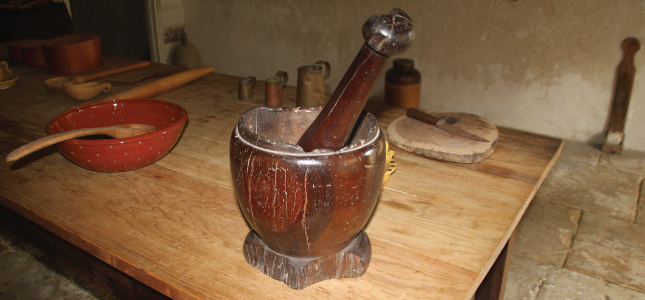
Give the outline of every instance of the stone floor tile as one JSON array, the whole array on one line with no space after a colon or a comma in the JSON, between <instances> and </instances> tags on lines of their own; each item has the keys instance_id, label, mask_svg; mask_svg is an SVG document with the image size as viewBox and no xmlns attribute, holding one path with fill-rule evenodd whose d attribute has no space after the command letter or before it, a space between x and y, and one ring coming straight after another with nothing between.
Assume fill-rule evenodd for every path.
<instances>
[{"instance_id":1,"label":"stone floor tile","mask_svg":"<svg viewBox=\"0 0 645 300\"><path fill-rule=\"evenodd\" d=\"M572 300L587 300L591 299L608 300L645 300L645 294L613 284L585 275L564 269L552 268L549 272L546 280L540 289L537 300L559 300L563 299Z\"/></svg>"},{"instance_id":2,"label":"stone floor tile","mask_svg":"<svg viewBox=\"0 0 645 300\"><path fill-rule=\"evenodd\" d=\"M569 140L564 140L563 149L559 159L569 160L587 164L594 166L598 165L602 153L598 146L591 145L586 142Z\"/></svg>"},{"instance_id":3,"label":"stone floor tile","mask_svg":"<svg viewBox=\"0 0 645 300\"><path fill-rule=\"evenodd\" d=\"M623 150L622 154L603 153L600 160L599 165L601 167L607 167L630 172L638 174L641 176L645 176L645 152L634 150L627 149Z\"/></svg>"},{"instance_id":4,"label":"stone floor tile","mask_svg":"<svg viewBox=\"0 0 645 300\"><path fill-rule=\"evenodd\" d=\"M537 261L558 267L562 267L570 250L573 237L577 230L579 221L581 214L581 210L573 208L560 204L548 201L541 201L534 198L517 227L513 254L533 259Z\"/></svg>"},{"instance_id":5,"label":"stone floor tile","mask_svg":"<svg viewBox=\"0 0 645 300\"><path fill-rule=\"evenodd\" d=\"M531 259L515 255L514 254L511 258L504 299L509 300L531 300L535 299L542 284L546 278L550 266Z\"/></svg>"},{"instance_id":6,"label":"stone floor tile","mask_svg":"<svg viewBox=\"0 0 645 300\"><path fill-rule=\"evenodd\" d=\"M545 200L561 203L573 207L598 213L633 222L635 217L640 186L641 176L616 170L603 169L580 163L560 159L554 166L535 196Z\"/></svg>"},{"instance_id":7,"label":"stone floor tile","mask_svg":"<svg viewBox=\"0 0 645 300\"><path fill-rule=\"evenodd\" d=\"M645 225L645 180L643 180L641 184L640 196L639 198L638 209L636 219L636 224Z\"/></svg>"},{"instance_id":8,"label":"stone floor tile","mask_svg":"<svg viewBox=\"0 0 645 300\"><path fill-rule=\"evenodd\" d=\"M572 251L567 260L564 268L582 273L624 286L628 286L641 291L645 291L645 241L645 226L630 223L605 216L588 212L584 212L572 247Z\"/></svg>"},{"instance_id":9,"label":"stone floor tile","mask_svg":"<svg viewBox=\"0 0 645 300\"><path fill-rule=\"evenodd\" d=\"M0 299L14 299L59 300L87 300L96 299L88 293L66 280L57 275L26 255L16 252L11 251L0 255Z\"/></svg>"}]
</instances>

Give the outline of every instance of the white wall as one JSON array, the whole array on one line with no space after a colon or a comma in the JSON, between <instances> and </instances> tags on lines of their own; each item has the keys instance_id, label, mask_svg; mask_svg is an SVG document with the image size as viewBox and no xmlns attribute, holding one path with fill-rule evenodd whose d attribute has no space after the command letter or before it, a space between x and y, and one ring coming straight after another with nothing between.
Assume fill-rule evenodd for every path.
<instances>
[{"instance_id":1,"label":"white wall","mask_svg":"<svg viewBox=\"0 0 645 300\"><path fill-rule=\"evenodd\" d=\"M150 42L151 61L169 64L173 64L172 54L178 43L180 31L184 26L185 14L183 4L183 0L145 0L147 24L148 28L148 38Z\"/></svg>"},{"instance_id":2,"label":"white wall","mask_svg":"<svg viewBox=\"0 0 645 300\"><path fill-rule=\"evenodd\" d=\"M332 77L326 82L329 93L335 87L362 44L361 26L368 17L377 13L386 13L395 5L410 13L416 27L416 43L402 56L416 59L418 68L423 75L421 108L438 111L463 111L482 115L496 124L563 138L601 143L608 119L616 68L622 57L620 45L623 39L633 36L645 42L645 1L637 0L553 0L531 1L492 0L482 1L461 0L443 1L386 0L364 1L319 1L183 0L186 30L201 54L202 64L215 66L216 72L240 76L254 75L259 79L271 78L278 69L288 71L292 78L290 84L295 85L296 67L323 59L332 63ZM626 131L625 147L645 151L645 94L644 75L645 52L636 54L637 71ZM382 97L383 83L382 77L372 97Z\"/></svg>"}]
</instances>

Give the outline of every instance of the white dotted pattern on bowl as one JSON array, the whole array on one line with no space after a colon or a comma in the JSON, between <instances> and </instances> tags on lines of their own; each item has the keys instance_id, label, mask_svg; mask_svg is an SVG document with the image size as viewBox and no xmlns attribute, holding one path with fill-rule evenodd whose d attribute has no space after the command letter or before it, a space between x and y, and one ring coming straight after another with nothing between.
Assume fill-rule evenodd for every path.
<instances>
[{"instance_id":1,"label":"white dotted pattern on bowl","mask_svg":"<svg viewBox=\"0 0 645 300\"><path fill-rule=\"evenodd\" d=\"M170 124L171 126L176 119L175 117L172 117ZM94 115L90 116L90 120L96 119ZM165 138L165 134L168 132L164 132L161 136L161 138ZM144 144L142 140L139 140L138 143L143 145ZM112 110L111 114L113 117L116 113ZM77 124L73 121L72 125L74 128ZM83 149L83 145L78 145L79 149ZM70 151L71 155L76 155L74 151ZM161 151L157 151L157 156L161 155ZM116 159L112 161L114 164L118 164ZM124 151L123 156L127 156L128 153ZM146 161L147 164L151 163L151 159ZM137 161L141 161L141 157L137 157ZM106 164L102 169L107 169L108 167ZM137 113L133 110L131 112L133 115ZM100 156L100 153L95 153L97 157ZM127 165L123 164L123 168L127 168ZM144 119L141 119L141 123L144 124ZM113 145L109 145L109 148L114 148ZM168 143L171 144L173 140L169 140ZM141 105L147 105L144 101ZM101 107L105 107L105 105L101 103ZM120 140L120 144L124 144L124 142ZM91 163L90 158L86 162ZM166 106L166 110L170 108L169 106ZM81 110L78 110L77 113L81 113ZM121 119L121 122L124 123L124 119ZM162 121L162 124L165 125L165 121ZM103 125L106 125L106 122L102 122ZM179 114L183 116L183 111ZM156 112L153 112L153 115L156 115ZM154 148L150 147L148 148L151 150ZM125 103L121 103L122 107ZM115 100L112 101L115 102Z\"/></svg>"}]
</instances>

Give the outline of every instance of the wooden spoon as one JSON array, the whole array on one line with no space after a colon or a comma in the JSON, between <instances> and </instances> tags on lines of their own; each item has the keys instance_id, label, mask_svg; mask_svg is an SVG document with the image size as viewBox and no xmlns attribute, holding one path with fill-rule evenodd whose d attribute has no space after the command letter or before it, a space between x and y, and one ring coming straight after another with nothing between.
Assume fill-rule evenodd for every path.
<instances>
[{"instance_id":1,"label":"wooden spoon","mask_svg":"<svg viewBox=\"0 0 645 300\"><path fill-rule=\"evenodd\" d=\"M71 82L78 84L82 83L98 78L104 77L142 67L149 65L151 63L148 61L142 61L137 63L136 63L117 68L95 73L76 77L57 77L49 79L44 81L44 86L49 90L55 92L59 92L63 91L63 84Z\"/></svg>"},{"instance_id":2,"label":"wooden spoon","mask_svg":"<svg viewBox=\"0 0 645 300\"><path fill-rule=\"evenodd\" d=\"M54 144L79 137L93 135L107 135L114 138L124 138L151 133L155 131L155 127L151 125L135 124L124 124L114 126L95 128L85 128L67 131L47 136L27 144L13 151L6 157L6 161L13 161L23 157L35 151Z\"/></svg>"}]
</instances>

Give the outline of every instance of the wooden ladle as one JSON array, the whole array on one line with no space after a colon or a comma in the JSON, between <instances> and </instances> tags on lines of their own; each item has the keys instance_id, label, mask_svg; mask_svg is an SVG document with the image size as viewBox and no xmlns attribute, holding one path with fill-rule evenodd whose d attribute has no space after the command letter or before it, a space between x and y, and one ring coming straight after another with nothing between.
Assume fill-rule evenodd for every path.
<instances>
[{"instance_id":1,"label":"wooden ladle","mask_svg":"<svg viewBox=\"0 0 645 300\"><path fill-rule=\"evenodd\" d=\"M63 91L63 84L70 82L77 84L83 83L94 79L104 77L142 67L149 65L151 63L148 61L142 61L137 63L136 63L113 69L95 73L76 77L57 77L49 79L44 81L44 86L49 90L55 92L59 92Z\"/></svg>"},{"instance_id":2,"label":"wooden ladle","mask_svg":"<svg viewBox=\"0 0 645 300\"><path fill-rule=\"evenodd\" d=\"M106 135L115 138L124 138L151 133L155 131L155 127L151 125L135 124L123 124L108 127L90 128L85 128L61 132L56 134L50 135L29 143L13 151L6 157L6 161L14 161L42 148L64 141L80 137L94 135Z\"/></svg>"},{"instance_id":3,"label":"wooden ladle","mask_svg":"<svg viewBox=\"0 0 645 300\"><path fill-rule=\"evenodd\" d=\"M63 84L63 92L67 97L72 99L81 101L90 99L102 93L108 93L111 89L112 85L107 82L89 82L78 84L70 82Z\"/></svg>"}]
</instances>

